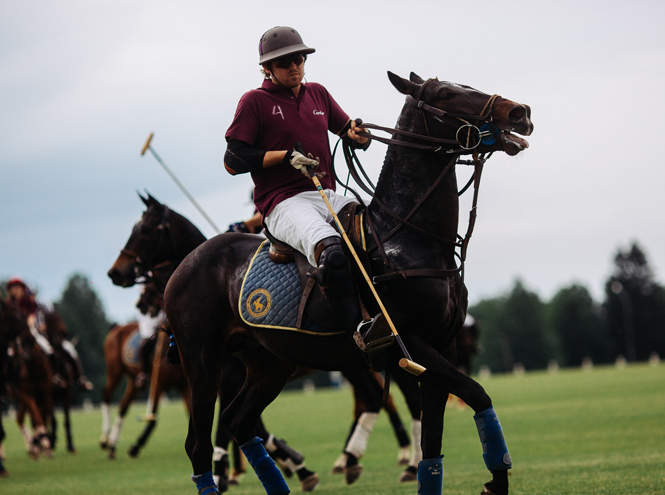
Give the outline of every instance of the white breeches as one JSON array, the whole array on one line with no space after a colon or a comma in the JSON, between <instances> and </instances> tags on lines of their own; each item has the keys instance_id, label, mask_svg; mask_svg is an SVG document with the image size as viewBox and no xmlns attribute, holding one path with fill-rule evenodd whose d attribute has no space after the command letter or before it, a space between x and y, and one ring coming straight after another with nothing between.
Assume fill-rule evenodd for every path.
<instances>
[{"instance_id":1,"label":"white breeches","mask_svg":"<svg viewBox=\"0 0 665 495\"><path fill-rule=\"evenodd\" d=\"M278 204L263 221L272 235L282 242L286 243L305 255L312 266L316 267L315 250L318 243L325 238L333 236L340 236L336 229L331 226L328 222L332 221L332 216L318 191L307 191L285 200ZM346 197L338 194L331 190L324 190L336 214L348 203L357 201L355 197Z\"/></svg>"}]
</instances>

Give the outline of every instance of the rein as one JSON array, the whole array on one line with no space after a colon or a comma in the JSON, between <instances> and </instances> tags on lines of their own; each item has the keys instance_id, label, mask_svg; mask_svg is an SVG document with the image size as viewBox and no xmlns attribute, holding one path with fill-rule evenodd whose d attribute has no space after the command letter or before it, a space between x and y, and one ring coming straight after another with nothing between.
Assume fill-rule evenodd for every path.
<instances>
[{"instance_id":1,"label":"rein","mask_svg":"<svg viewBox=\"0 0 665 495\"><path fill-rule=\"evenodd\" d=\"M448 278L459 272L462 285L464 280L464 266L468 247L475 225L480 180L484 163L491 155L480 154L474 149L482 143L493 144L498 136L498 129L491 124L491 112L498 95L490 96L479 115L471 115L448 112L432 106L422 101L422 95L427 84L434 79L430 79L423 83L416 97L407 96L406 103L420 110L427 133L426 135L365 123L359 124L366 128L378 130L393 134L391 139L375 136L367 132L359 132L360 135L383 143L448 154L451 157L437 178L404 218L398 215L377 198L374 192L375 188L369 179L357 156L353 147L346 140L342 140L344 157L350 174L362 190L372 198L373 202L398 222L394 228L380 239L371 221L371 215L366 216L375 245L381 256L385 267L385 274L372 277L375 284L392 280L419 277ZM467 230L464 237L457 235L457 241L453 241L422 229L408 221L425 201L436 189L445 176L451 171L456 164L474 165L474 173L466 185L457 193L460 197L473 183L474 193ZM450 269L427 269L395 270L382 245L402 228L406 227L413 231L432 239L452 244L459 249L459 254L456 249L453 255L460 259L458 267ZM427 122L427 113L443 124L457 126L456 139L447 139L432 137ZM466 151L472 151L472 161L460 160L460 155ZM395 138L401 136L421 141L428 144L422 144ZM460 140L460 132L467 128L465 143ZM478 134L471 143L471 137L474 130ZM358 192L341 184L359 197ZM443 148L444 144L460 148ZM484 123L479 127L469 122ZM454 123L451 119L461 121L461 125Z\"/></svg>"},{"instance_id":2,"label":"rein","mask_svg":"<svg viewBox=\"0 0 665 495\"><path fill-rule=\"evenodd\" d=\"M406 216L402 218L380 201L374 193L375 188L370 181L351 144L346 140L342 140L344 157L350 174L362 190L369 194L374 203L398 222L394 228L380 239L372 223L370 215L366 215L369 229L375 242L375 247L381 255L385 269L384 274L373 277L373 284L412 277L450 278L459 273L459 287L456 291L459 298L464 286L464 268L468 246L475 224L480 181L484 164L491 155L479 154L476 149L481 144L494 144L498 138L499 131L491 122L491 112L498 95L491 95L479 115L470 115L447 112L423 102L422 95L425 87L433 79L429 79L421 85L416 98L407 95L406 103L420 109L427 135L418 134L397 129L362 123L362 127L384 131L393 135L391 139L381 138L366 132L358 132L361 136L391 145L403 146L437 153L441 151L451 157L437 178ZM464 237L456 235L459 243L424 230L408 221L425 201L436 190L442 179L458 164L473 164L474 172L468 183L457 193L459 197L473 184L474 192L467 230ZM395 270L394 264L390 262L383 246L385 242L398 232L404 226L429 238L452 244L456 248L453 255L459 258L459 266L451 269L421 269ZM432 137L427 121L427 114L445 125L457 125L456 140ZM448 335L443 343L443 348L447 348L456 338L456 332ZM472 161L460 160L460 155L468 150L472 152ZM460 312L459 300L452 315L452 322L455 323ZM429 143L423 144L397 139L397 135ZM463 143L459 133L466 128L466 139ZM445 143L462 149L443 148ZM471 137L474 130L478 134L472 143ZM349 189L360 199L358 193L352 189L344 186ZM484 123L479 127L469 122ZM462 124L458 125L450 120L459 120ZM361 172L369 186L360 177Z\"/></svg>"}]
</instances>

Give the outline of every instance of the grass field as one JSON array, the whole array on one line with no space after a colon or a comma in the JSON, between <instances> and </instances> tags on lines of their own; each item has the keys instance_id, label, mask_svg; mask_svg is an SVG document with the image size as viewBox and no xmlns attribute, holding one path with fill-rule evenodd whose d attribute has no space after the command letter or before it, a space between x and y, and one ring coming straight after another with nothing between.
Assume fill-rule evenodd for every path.
<instances>
[{"instance_id":1,"label":"grass field","mask_svg":"<svg viewBox=\"0 0 665 495\"><path fill-rule=\"evenodd\" d=\"M504 428L514 465L511 476L511 494L665 494L665 365L653 366L642 364L624 368L598 367L588 371L578 369L516 375L496 375L481 382L491 396ZM138 459L130 459L125 453L144 425L133 419L143 412L143 406L136 405L129 413L116 461L109 461L97 445L101 420L98 410L77 412L73 419L77 455L68 455L61 444L53 459L31 460L26 453L18 430L13 421L5 418L7 467L12 477L0 480L0 495L35 493L44 495L111 494L196 494L195 486L189 479L191 468L183 448L186 431L186 417L182 404L172 402L161 409L159 424L150 442ZM416 484L398 484L397 479L401 470L396 464L397 444L384 413L380 416L362 462L366 470L358 482L348 488L341 477L330 475L331 466L341 449L351 420L351 393L347 390L319 390L310 394L298 391L283 394L263 415L268 428L305 454L308 467L318 472L322 482L315 492L321 495L340 493L363 495L416 494ZM471 410L450 407L446 414L444 441L444 495L478 494L489 477L481 457L481 450ZM238 495L261 495L265 493L251 471L229 492ZM299 483L293 479L288 482L294 493L301 492ZM400 400L399 408L407 425L406 407ZM392 390L399 401L399 392Z\"/></svg>"}]
</instances>

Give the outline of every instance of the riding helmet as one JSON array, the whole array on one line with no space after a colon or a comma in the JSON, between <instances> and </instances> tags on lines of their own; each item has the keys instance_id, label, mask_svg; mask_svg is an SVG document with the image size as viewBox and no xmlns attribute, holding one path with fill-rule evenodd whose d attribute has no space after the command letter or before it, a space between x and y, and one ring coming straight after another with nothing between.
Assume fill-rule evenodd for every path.
<instances>
[{"instance_id":1,"label":"riding helmet","mask_svg":"<svg viewBox=\"0 0 665 495\"><path fill-rule=\"evenodd\" d=\"M260 39L259 48L260 59L258 64L265 64L283 57L300 53L307 54L315 53L315 49L306 46L298 32L293 28L285 26L276 26L264 33Z\"/></svg>"},{"instance_id":2,"label":"riding helmet","mask_svg":"<svg viewBox=\"0 0 665 495\"><path fill-rule=\"evenodd\" d=\"M19 285L24 287L25 288L27 287L23 279L17 276L12 276L6 283L6 288L8 289L13 286L15 285Z\"/></svg>"}]
</instances>

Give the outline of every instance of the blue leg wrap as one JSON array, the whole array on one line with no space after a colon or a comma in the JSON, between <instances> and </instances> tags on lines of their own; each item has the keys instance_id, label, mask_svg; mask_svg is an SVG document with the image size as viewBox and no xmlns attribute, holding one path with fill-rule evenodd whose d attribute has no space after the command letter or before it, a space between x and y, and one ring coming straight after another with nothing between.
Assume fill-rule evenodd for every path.
<instances>
[{"instance_id":1,"label":"blue leg wrap","mask_svg":"<svg viewBox=\"0 0 665 495\"><path fill-rule=\"evenodd\" d=\"M286 495L291 492L283 477L272 458L270 458L263 444L263 439L256 437L240 446L241 450L245 455L257 475L268 495Z\"/></svg>"},{"instance_id":2,"label":"blue leg wrap","mask_svg":"<svg viewBox=\"0 0 665 495\"><path fill-rule=\"evenodd\" d=\"M492 406L488 409L475 415L474 417L483 449L483 458L487 467L490 472L512 468L512 461L504 437L500 423Z\"/></svg>"},{"instance_id":3,"label":"blue leg wrap","mask_svg":"<svg viewBox=\"0 0 665 495\"><path fill-rule=\"evenodd\" d=\"M196 475L192 474L192 479L196 484L198 491L198 495L213 495L219 493L217 489L216 485L213 479L213 474L211 470L200 475Z\"/></svg>"},{"instance_id":4,"label":"blue leg wrap","mask_svg":"<svg viewBox=\"0 0 665 495\"><path fill-rule=\"evenodd\" d=\"M417 490L418 495L442 495L443 466L442 461L443 455L431 459L421 460L418 465L417 480L418 485Z\"/></svg>"}]
</instances>

